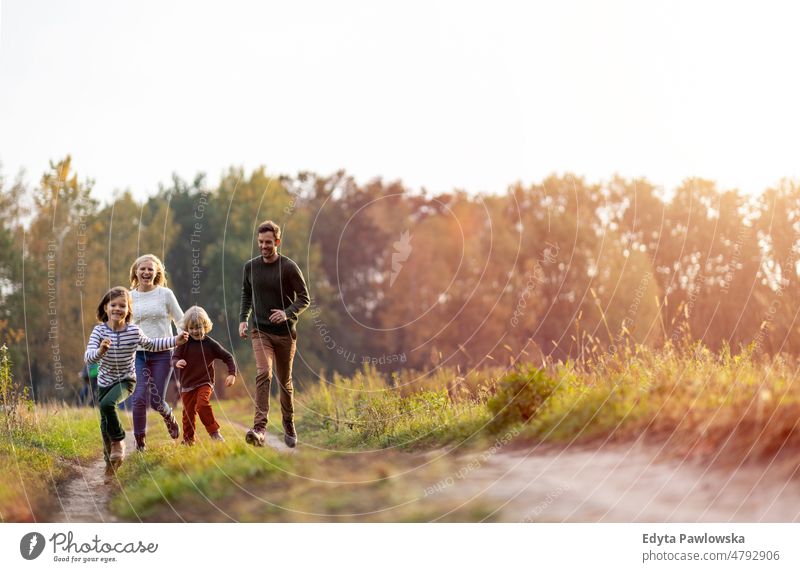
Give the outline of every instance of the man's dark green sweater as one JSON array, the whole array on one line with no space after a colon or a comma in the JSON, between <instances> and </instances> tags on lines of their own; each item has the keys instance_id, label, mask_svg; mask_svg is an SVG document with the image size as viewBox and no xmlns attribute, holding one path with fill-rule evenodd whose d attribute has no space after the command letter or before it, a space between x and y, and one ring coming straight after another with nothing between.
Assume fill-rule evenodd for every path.
<instances>
[{"instance_id":1,"label":"man's dark green sweater","mask_svg":"<svg viewBox=\"0 0 800 572\"><path fill-rule=\"evenodd\" d=\"M244 264L240 314L239 323L248 321L252 310L253 324L256 329L265 333L280 335L290 335L295 338L297 317L309 306L310 300L305 281L299 268L295 262L280 254L277 260L271 263L265 262L261 256L252 259ZM274 309L285 310L288 319L286 323L274 324L268 319Z\"/></svg>"}]
</instances>

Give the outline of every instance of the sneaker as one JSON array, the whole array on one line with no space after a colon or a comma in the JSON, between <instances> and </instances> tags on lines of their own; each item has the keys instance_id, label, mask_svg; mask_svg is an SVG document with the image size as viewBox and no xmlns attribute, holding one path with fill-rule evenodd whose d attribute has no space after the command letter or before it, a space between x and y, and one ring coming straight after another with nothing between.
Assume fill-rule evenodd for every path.
<instances>
[{"instance_id":1,"label":"sneaker","mask_svg":"<svg viewBox=\"0 0 800 572\"><path fill-rule=\"evenodd\" d=\"M167 428L170 436L173 439L177 439L180 434L180 428L177 422L173 413L171 413L169 417L164 419Z\"/></svg>"},{"instance_id":2,"label":"sneaker","mask_svg":"<svg viewBox=\"0 0 800 572\"><path fill-rule=\"evenodd\" d=\"M145 435L135 435L136 449L136 450L140 452L144 452L146 449Z\"/></svg>"},{"instance_id":3,"label":"sneaker","mask_svg":"<svg viewBox=\"0 0 800 572\"><path fill-rule=\"evenodd\" d=\"M284 428L284 441L286 445L290 448L294 448L297 444L297 440L296 431L293 422L288 423L284 422L283 424Z\"/></svg>"},{"instance_id":4,"label":"sneaker","mask_svg":"<svg viewBox=\"0 0 800 572\"><path fill-rule=\"evenodd\" d=\"M210 434L210 438L213 440L217 441L224 442L225 440L219 431L213 432L215 433Z\"/></svg>"},{"instance_id":5,"label":"sneaker","mask_svg":"<svg viewBox=\"0 0 800 572\"><path fill-rule=\"evenodd\" d=\"M264 431L258 431L254 429L250 429L247 433L245 439L247 443L257 447L263 447L266 439Z\"/></svg>"},{"instance_id":6,"label":"sneaker","mask_svg":"<svg viewBox=\"0 0 800 572\"><path fill-rule=\"evenodd\" d=\"M125 449L125 441L116 441L111 443L111 448L109 458L112 461L116 461L124 459Z\"/></svg>"}]
</instances>

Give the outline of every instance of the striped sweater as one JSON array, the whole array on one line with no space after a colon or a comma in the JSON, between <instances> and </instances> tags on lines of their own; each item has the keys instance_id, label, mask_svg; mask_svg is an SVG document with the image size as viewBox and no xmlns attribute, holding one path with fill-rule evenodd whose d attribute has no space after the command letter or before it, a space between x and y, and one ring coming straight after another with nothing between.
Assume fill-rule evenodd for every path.
<instances>
[{"instance_id":1,"label":"striped sweater","mask_svg":"<svg viewBox=\"0 0 800 572\"><path fill-rule=\"evenodd\" d=\"M107 387L125 379L135 380L135 353L138 345L148 351L162 351L176 347L177 337L155 338L151 339L144 335L138 325L130 324L123 330L115 331L109 327L109 323L105 322L95 326L90 336L84 359L87 364L99 363L98 386ZM104 338L108 338L113 342L105 355L100 356L99 349L101 343Z\"/></svg>"}]
</instances>

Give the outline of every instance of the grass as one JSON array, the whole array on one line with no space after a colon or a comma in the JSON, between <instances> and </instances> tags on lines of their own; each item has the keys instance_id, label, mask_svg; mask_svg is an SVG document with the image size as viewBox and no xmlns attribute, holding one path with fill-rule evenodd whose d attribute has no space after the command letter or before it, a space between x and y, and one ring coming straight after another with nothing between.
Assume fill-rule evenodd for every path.
<instances>
[{"instance_id":1,"label":"grass","mask_svg":"<svg viewBox=\"0 0 800 572\"><path fill-rule=\"evenodd\" d=\"M750 348L735 355L727 349L714 354L697 343L655 350L639 346L624 347L616 354L594 354L583 362L545 363L542 369L521 363L507 369L468 373L443 369L422 378L409 370L388 379L369 367L349 378L337 377L296 393L296 419L302 444L294 455L245 446L242 427L252 423L253 405L249 398L214 403L227 443L212 443L201 429L195 448L176 447L167 437L159 419L151 414L148 453L130 455L118 473L120 488L111 509L123 519L166 520L387 520L426 519L439 507L411 503L406 509L370 512L370 506L398 507L453 469L453 455L445 455L423 475L417 468L426 451L459 446L469 453L485 449L502 434L515 435L518 443L530 441L564 444L645 439L676 455L702 458L714 463L768 462L779 455L791 461L799 452L800 385L795 383L799 363L794 358L757 356ZM9 477L0 484L0 515L5 520L31 520L40 508L27 499L48 498L46 491L69 473L69 462L100 456L96 409L20 408L13 429L0 436L0 468ZM273 397L270 429L280 433L278 402ZM390 477L407 469L411 475L400 480Z\"/></svg>"},{"instance_id":2,"label":"grass","mask_svg":"<svg viewBox=\"0 0 800 572\"><path fill-rule=\"evenodd\" d=\"M15 522L40 520L46 517L55 501L52 491L54 486L72 474L74 463L85 462L96 456L102 447L99 432L99 423L96 410L53 406L39 406L20 410L13 428L5 428L0 437L0 471L5 476L0 482L0 516L3 521Z\"/></svg>"},{"instance_id":3,"label":"grass","mask_svg":"<svg viewBox=\"0 0 800 572\"><path fill-rule=\"evenodd\" d=\"M165 431L151 430L148 435L149 443L145 454L131 453L117 473L120 490L112 502L111 508L114 513L125 519L148 519L156 513L164 513L165 507L198 503L213 507L216 501L250 480L279 475L291 468L291 459L269 448L255 449L246 445L243 440L235 437L239 432L237 428L223 424L222 433L229 435L225 443L214 442L201 434L196 445L192 447L177 445L167 438ZM166 520L180 519L177 513L170 514L167 509Z\"/></svg>"},{"instance_id":4,"label":"grass","mask_svg":"<svg viewBox=\"0 0 800 572\"><path fill-rule=\"evenodd\" d=\"M368 365L349 379L334 376L331 382L324 380L311 390L297 398L297 425L304 438L325 447L348 449L398 448L406 450L428 449L454 443L462 443L479 437L491 418L484 402L492 394L494 381L490 375L473 372L469 377L460 376L457 370L441 369L432 375L420 377L410 370L387 380Z\"/></svg>"},{"instance_id":5,"label":"grass","mask_svg":"<svg viewBox=\"0 0 800 572\"><path fill-rule=\"evenodd\" d=\"M726 349L715 355L698 344L681 350L669 347L658 351L639 347L628 356L607 356L603 362L588 366L571 363L554 366L548 371L546 384L552 391L531 416L521 423L521 436L547 441L568 442L597 439L630 440L641 437L657 442L676 455L702 457L722 462L765 461L778 454L793 455L800 451L797 427L800 411L800 386L793 383L797 370L797 362L781 357L756 357L749 350L735 356ZM533 389L524 389L506 400L510 405L528 398Z\"/></svg>"},{"instance_id":6,"label":"grass","mask_svg":"<svg viewBox=\"0 0 800 572\"><path fill-rule=\"evenodd\" d=\"M628 346L613 354L595 354L585 362L548 363L542 368L520 363L504 372L497 370L465 377L453 370L439 370L435 375L416 381L411 371L388 381L369 367L348 380L336 377L298 396L298 427L304 438L322 446L346 449L397 448L408 450L426 449L455 444L481 448L501 431L516 430L522 439L559 443L589 442L597 439L630 440L642 437L661 444L676 455L700 456L728 462L763 461L779 453L792 455L800 451L800 384L794 384L799 364L792 358L756 356L752 347L734 356L728 347L716 354L696 343L656 350L641 346Z\"/></svg>"}]
</instances>

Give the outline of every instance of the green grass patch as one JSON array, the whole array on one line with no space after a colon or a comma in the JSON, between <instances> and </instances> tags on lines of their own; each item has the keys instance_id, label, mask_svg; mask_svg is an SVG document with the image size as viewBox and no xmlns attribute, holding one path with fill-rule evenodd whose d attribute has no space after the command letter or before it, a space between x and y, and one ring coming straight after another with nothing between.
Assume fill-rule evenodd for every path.
<instances>
[{"instance_id":1,"label":"green grass patch","mask_svg":"<svg viewBox=\"0 0 800 572\"><path fill-rule=\"evenodd\" d=\"M368 365L349 379L334 376L333 381L322 380L319 385L297 398L297 425L303 439L327 447L347 449L366 449L395 447L411 450L437 447L457 442L462 443L480 435L490 418L483 399L490 394L474 375L471 384L455 371L439 371L433 376L419 378L411 372L387 379Z\"/></svg>"},{"instance_id":2,"label":"green grass patch","mask_svg":"<svg viewBox=\"0 0 800 572\"><path fill-rule=\"evenodd\" d=\"M350 378L335 377L298 396L298 428L306 441L332 448L353 449L396 447L404 449L427 449L455 443L478 447L485 446L496 434L513 428L523 438L564 443L608 438L627 440L643 436L654 441L670 441L668 449L676 454L722 455L729 460L763 459L780 452L796 452L800 447L800 384L793 383L799 365L793 358L756 356L748 348L735 356L727 348L714 354L698 343L655 350L639 346L583 362L547 363L543 369L520 363L507 371L494 370L468 376L443 368L431 376L421 377L410 371L387 378L368 367Z\"/></svg>"},{"instance_id":3,"label":"green grass patch","mask_svg":"<svg viewBox=\"0 0 800 572\"><path fill-rule=\"evenodd\" d=\"M165 504L175 503L185 507L194 503L202 504L219 499L236 489L236 485L246 486L247 480L283 473L291 467L291 458L268 447L255 449L237 437L239 430L223 423L222 433L228 436L226 442L218 443L199 435L197 444L192 447L178 445L163 437L157 429L148 433L149 442L148 450L142 454L131 451L117 474L121 489L111 502L111 511L125 519L147 518L152 514L163 510Z\"/></svg>"},{"instance_id":4,"label":"green grass patch","mask_svg":"<svg viewBox=\"0 0 800 572\"><path fill-rule=\"evenodd\" d=\"M0 516L5 521L28 521L45 518L55 497L51 492L54 486L72 473L72 463L84 462L100 454L102 450L98 419L96 410L51 406L36 406L19 411L13 427L0 433L0 471L5 476L0 483Z\"/></svg>"}]
</instances>

